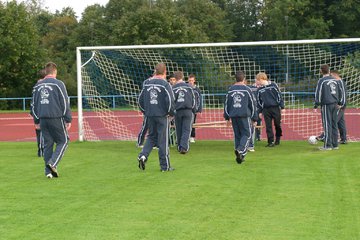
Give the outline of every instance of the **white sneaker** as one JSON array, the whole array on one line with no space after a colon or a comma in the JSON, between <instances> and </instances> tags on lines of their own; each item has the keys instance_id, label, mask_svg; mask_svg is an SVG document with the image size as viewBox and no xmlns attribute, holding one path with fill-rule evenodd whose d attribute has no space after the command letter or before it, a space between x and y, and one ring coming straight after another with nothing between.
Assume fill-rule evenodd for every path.
<instances>
[{"instance_id":1,"label":"white sneaker","mask_svg":"<svg viewBox=\"0 0 360 240\"><path fill-rule=\"evenodd\" d=\"M332 150L332 148L326 147L319 147L319 150L322 151L328 151Z\"/></svg>"},{"instance_id":2,"label":"white sneaker","mask_svg":"<svg viewBox=\"0 0 360 240\"><path fill-rule=\"evenodd\" d=\"M249 147L247 150L250 152L255 152L255 149L253 147Z\"/></svg>"},{"instance_id":3,"label":"white sneaker","mask_svg":"<svg viewBox=\"0 0 360 240\"><path fill-rule=\"evenodd\" d=\"M50 173L45 176L50 179L53 178L53 175Z\"/></svg>"},{"instance_id":4,"label":"white sneaker","mask_svg":"<svg viewBox=\"0 0 360 240\"><path fill-rule=\"evenodd\" d=\"M190 137L189 141L191 142L189 143L195 143L195 138L191 137Z\"/></svg>"}]
</instances>

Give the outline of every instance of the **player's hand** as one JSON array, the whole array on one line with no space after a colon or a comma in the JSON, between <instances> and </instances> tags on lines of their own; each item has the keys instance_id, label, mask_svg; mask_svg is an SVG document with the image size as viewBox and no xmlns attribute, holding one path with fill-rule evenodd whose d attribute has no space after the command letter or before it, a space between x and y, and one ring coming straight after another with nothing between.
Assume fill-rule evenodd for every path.
<instances>
[{"instance_id":1,"label":"player's hand","mask_svg":"<svg viewBox=\"0 0 360 240\"><path fill-rule=\"evenodd\" d=\"M35 124L35 129L40 130L40 124Z\"/></svg>"},{"instance_id":2,"label":"player's hand","mask_svg":"<svg viewBox=\"0 0 360 240\"><path fill-rule=\"evenodd\" d=\"M229 127L231 126L231 121L229 120L227 121L226 122L226 126Z\"/></svg>"},{"instance_id":3,"label":"player's hand","mask_svg":"<svg viewBox=\"0 0 360 240\"><path fill-rule=\"evenodd\" d=\"M71 123L66 123L66 130L69 131L71 127Z\"/></svg>"}]
</instances>

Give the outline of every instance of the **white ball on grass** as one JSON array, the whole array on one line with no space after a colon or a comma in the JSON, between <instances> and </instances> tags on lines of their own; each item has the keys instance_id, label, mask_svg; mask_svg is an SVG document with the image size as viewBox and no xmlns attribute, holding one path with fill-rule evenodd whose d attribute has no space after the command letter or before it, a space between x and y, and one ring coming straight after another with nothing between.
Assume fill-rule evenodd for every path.
<instances>
[{"instance_id":1,"label":"white ball on grass","mask_svg":"<svg viewBox=\"0 0 360 240\"><path fill-rule=\"evenodd\" d=\"M317 144L318 141L317 140L316 136L310 136L308 140L309 143L313 145Z\"/></svg>"}]
</instances>

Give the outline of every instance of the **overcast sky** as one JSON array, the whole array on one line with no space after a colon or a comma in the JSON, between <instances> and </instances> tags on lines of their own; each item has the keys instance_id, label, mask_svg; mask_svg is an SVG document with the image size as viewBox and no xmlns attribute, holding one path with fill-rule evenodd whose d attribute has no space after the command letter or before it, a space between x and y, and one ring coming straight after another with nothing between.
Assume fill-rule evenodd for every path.
<instances>
[{"instance_id":1,"label":"overcast sky","mask_svg":"<svg viewBox=\"0 0 360 240\"><path fill-rule=\"evenodd\" d=\"M43 0L44 6L44 8L47 8L50 12L55 13L56 9L57 10L61 11L64 7L72 7L76 13L77 17L80 18L82 13L87 6L95 4L99 4L103 6L107 4L109 0Z\"/></svg>"}]
</instances>

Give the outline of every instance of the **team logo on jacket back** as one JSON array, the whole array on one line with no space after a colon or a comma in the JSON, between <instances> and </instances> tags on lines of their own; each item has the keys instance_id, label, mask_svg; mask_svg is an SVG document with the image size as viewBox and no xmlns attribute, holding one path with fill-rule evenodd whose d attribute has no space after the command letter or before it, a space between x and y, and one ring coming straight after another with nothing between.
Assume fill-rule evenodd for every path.
<instances>
[{"instance_id":1,"label":"team logo on jacket back","mask_svg":"<svg viewBox=\"0 0 360 240\"><path fill-rule=\"evenodd\" d=\"M150 103L153 104L158 104L158 99L157 101L158 95L157 91L153 89L153 90L150 91Z\"/></svg>"},{"instance_id":2,"label":"team logo on jacket back","mask_svg":"<svg viewBox=\"0 0 360 240\"><path fill-rule=\"evenodd\" d=\"M184 102L185 100L185 93L183 91L179 91L177 102Z\"/></svg>"},{"instance_id":3,"label":"team logo on jacket back","mask_svg":"<svg viewBox=\"0 0 360 240\"><path fill-rule=\"evenodd\" d=\"M331 90L331 94L334 95L336 94L336 87L335 83L331 82L329 82L329 85Z\"/></svg>"},{"instance_id":4,"label":"team logo on jacket back","mask_svg":"<svg viewBox=\"0 0 360 240\"><path fill-rule=\"evenodd\" d=\"M231 95L233 99L233 107L236 108L241 108L242 104L241 106L242 96L243 98L244 94L240 92L236 92Z\"/></svg>"},{"instance_id":5,"label":"team logo on jacket back","mask_svg":"<svg viewBox=\"0 0 360 240\"><path fill-rule=\"evenodd\" d=\"M175 101L180 102L185 102L185 97L187 90L181 87L177 89L176 88L175 92L177 95L177 100Z\"/></svg>"},{"instance_id":6,"label":"team logo on jacket back","mask_svg":"<svg viewBox=\"0 0 360 240\"><path fill-rule=\"evenodd\" d=\"M49 104L49 99L48 101L49 95L50 95L49 90L51 90L53 89L49 86L43 86L39 88L40 92L41 99L40 103L43 104Z\"/></svg>"},{"instance_id":7,"label":"team logo on jacket back","mask_svg":"<svg viewBox=\"0 0 360 240\"><path fill-rule=\"evenodd\" d=\"M158 93L162 91L161 90L159 87L155 86L151 86L146 90L149 92L150 98L150 104L154 104L157 105L158 103Z\"/></svg>"}]
</instances>

